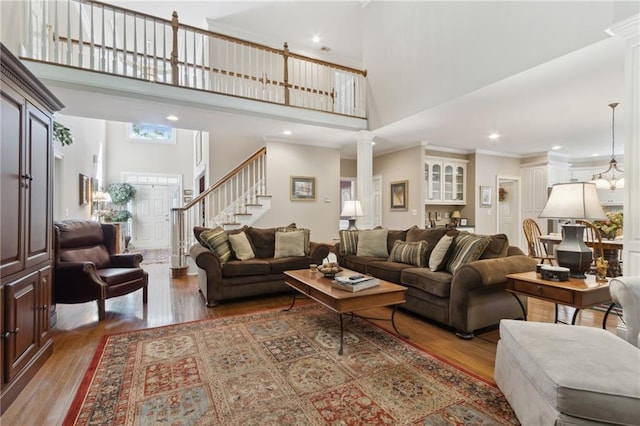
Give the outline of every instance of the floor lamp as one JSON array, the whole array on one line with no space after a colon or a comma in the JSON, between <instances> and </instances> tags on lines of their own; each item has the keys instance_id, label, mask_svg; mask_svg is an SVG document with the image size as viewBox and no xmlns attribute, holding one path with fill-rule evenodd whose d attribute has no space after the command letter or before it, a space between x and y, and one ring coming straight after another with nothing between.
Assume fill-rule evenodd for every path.
<instances>
[{"instance_id":1,"label":"floor lamp","mask_svg":"<svg viewBox=\"0 0 640 426\"><path fill-rule=\"evenodd\" d=\"M340 215L342 217L349 217L349 225L348 230L357 230L355 222L357 217L364 216L361 206L360 201L356 200L348 200L344 202L342 211Z\"/></svg>"},{"instance_id":2,"label":"floor lamp","mask_svg":"<svg viewBox=\"0 0 640 426\"><path fill-rule=\"evenodd\" d=\"M595 184L586 182L574 182L553 185L547 202L539 216L543 218L570 220L570 222L563 224L563 239L556 249L556 257L559 266L569 268L569 277L585 279L585 273L590 267L593 256L591 249L584 243L584 232L585 226L572 222L576 219L593 220L606 220L606 215L603 210L599 200Z\"/></svg>"}]
</instances>

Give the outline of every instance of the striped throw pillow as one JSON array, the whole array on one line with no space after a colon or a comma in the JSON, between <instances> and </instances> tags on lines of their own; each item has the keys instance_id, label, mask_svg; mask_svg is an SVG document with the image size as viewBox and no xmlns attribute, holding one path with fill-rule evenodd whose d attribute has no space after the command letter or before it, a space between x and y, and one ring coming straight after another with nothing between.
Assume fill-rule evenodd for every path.
<instances>
[{"instance_id":1,"label":"striped throw pillow","mask_svg":"<svg viewBox=\"0 0 640 426\"><path fill-rule=\"evenodd\" d=\"M428 243L423 240L415 242L405 242L400 240L396 240L391 251L388 261L391 261L414 265L418 267L425 267L425 260Z\"/></svg>"},{"instance_id":2,"label":"striped throw pillow","mask_svg":"<svg viewBox=\"0 0 640 426\"><path fill-rule=\"evenodd\" d=\"M213 252L219 256L223 264L231 258L232 253L228 235L220 226L216 228L210 229L204 231L199 234L199 239Z\"/></svg>"},{"instance_id":3,"label":"striped throw pillow","mask_svg":"<svg viewBox=\"0 0 640 426\"><path fill-rule=\"evenodd\" d=\"M490 242L490 238L469 233L461 232L455 239L452 254L446 268L449 272L454 273L462 266L468 263L478 260Z\"/></svg>"},{"instance_id":4,"label":"striped throw pillow","mask_svg":"<svg viewBox=\"0 0 640 426\"><path fill-rule=\"evenodd\" d=\"M355 230L342 230L339 232L340 242L340 255L353 255L357 253L358 235L359 231Z\"/></svg>"}]
</instances>

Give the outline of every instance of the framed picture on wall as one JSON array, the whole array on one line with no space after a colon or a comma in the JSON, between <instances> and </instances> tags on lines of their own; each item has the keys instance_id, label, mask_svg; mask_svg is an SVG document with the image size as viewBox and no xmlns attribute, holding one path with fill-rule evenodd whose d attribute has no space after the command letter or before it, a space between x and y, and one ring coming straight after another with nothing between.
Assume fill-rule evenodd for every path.
<instances>
[{"instance_id":1,"label":"framed picture on wall","mask_svg":"<svg viewBox=\"0 0 640 426\"><path fill-rule=\"evenodd\" d=\"M465 218L461 218L460 221L460 226L467 226L468 224L468 220Z\"/></svg>"},{"instance_id":2,"label":"framed picture on wall","mask_svg":"<svg viewBox=\"0 0 640 426\"><path fill-rule=\"evenodd\" d=\"M490 208L492 204L492 187L490 186L480 186L480 207L483 208Z\"/></svg>"},{"instance_id":3,"label":"framed picture on wall","mask_svg":"<svg viewBox=\"0 0 640 426\"><path fill-rule=\"evenodd\" d=\"M91 196L91 182L89 177L83 174L79 174L79 204L84 205L88 204Z\"/></svg>"},{"instance_id":4,"label":"framed picture on wall","mask_svg":"<svg viewBox=\"0 0 640 426\"><path fill-rule=\"evenodd\" d=\"M393 211L400 211L408 209L408 180L392 182L390 184L390 209Z\"/></svg>"},{"instance_id":5,"label":"framed picture on wall","mask_svg":"<svg viewBox=\"0 0 640 426\"><path fill-rule=\"evenodd\" d=\"M293 201L316 201L316 177L291 176L290 181L290 199Z\"/></svg>"}]
</instances>

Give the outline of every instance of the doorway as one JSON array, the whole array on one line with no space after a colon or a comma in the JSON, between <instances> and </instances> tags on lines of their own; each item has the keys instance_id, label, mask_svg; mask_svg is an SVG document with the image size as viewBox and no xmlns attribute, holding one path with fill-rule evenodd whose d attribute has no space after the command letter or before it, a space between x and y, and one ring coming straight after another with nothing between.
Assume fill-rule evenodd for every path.
<instances>
[{"instance_id":1,"label":"doorway","mask_svg":"<svg viewBox=\"0 0 640 426\"><path fill-rule=\"evenodd\" d=\"M498 194L497 223L497 232L507 235L510 245L521 247L521 229L520 206L520 177L502 177L498 176L497 181Z\"/></svg>"}]
</instances>

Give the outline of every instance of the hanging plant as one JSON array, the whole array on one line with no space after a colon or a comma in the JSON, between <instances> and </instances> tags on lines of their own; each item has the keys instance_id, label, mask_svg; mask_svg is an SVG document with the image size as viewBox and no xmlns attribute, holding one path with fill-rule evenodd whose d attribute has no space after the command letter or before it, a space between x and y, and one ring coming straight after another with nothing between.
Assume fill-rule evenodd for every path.
<instances>
[{"instance_id":1,"label":"hanging plant","mask_svg":"<svg viewBox=\"0 0 640 426\"><path fill-rule=\"evenodd\" d=\"M59 142L64 146L69 145L73 143L73 139L71 135L70 129L60 123L54 121L54 125L53 138Z\"/></svg>"},{"instance_id":2,"label":"hanging plant","mask_svg":"<svg viewBox=\"0 0 640 426\"><path fill-rule=\"evenodd\" d=\"M131 200L135 198L136 190L131 184L127 183L114 183L109 186L108 190L107 190L111 198L112 203L116 205L121 205L125 204Z\"/></svg>"}]
</instances>

